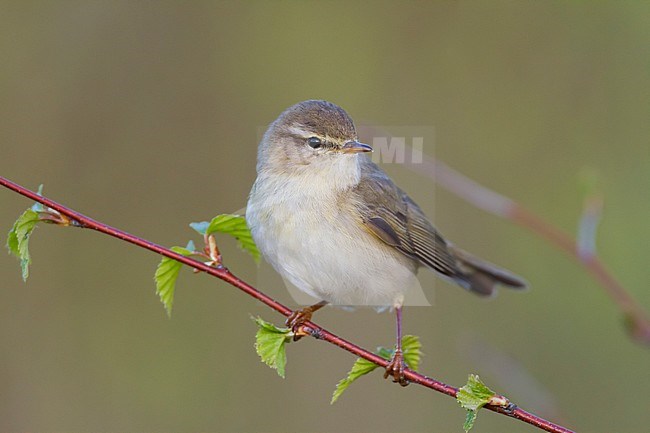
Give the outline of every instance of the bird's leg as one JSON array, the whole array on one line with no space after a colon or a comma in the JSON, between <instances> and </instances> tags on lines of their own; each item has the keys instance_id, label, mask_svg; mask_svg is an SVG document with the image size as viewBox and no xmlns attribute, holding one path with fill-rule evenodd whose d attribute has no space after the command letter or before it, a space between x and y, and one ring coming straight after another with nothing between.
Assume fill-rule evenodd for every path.
<instances>
[{"instance_id":1,"label":"bird's leg","mask_svg":"<svg viewBox=\"0 0 650 433\"><path fill-rule=\"evenodd\" d=\"M404 375L405 364L402 349L402 331L401 327L402 323L402 306L396 306L396 326L397 340L394 354L388 365L386 367L384 375L385 380L390 376L393 378L393 382L398 383L402 386L407 386L409 382Z\"/></svg>"},{"instance_id":2,"label":"bird's leg","mask_svg":"<svg viewBox=\"0 0 650 433\"><path fill-rule=\"evenodd\" d=\"M294 334L293 341L296 341L306 334L300 329L304 323L311 320L313 313L329 303L326 301L322 301L316 304L299 309L294 310L287 318L285 322L286 325L291 328Z\"/></svg>"}]
</instances>

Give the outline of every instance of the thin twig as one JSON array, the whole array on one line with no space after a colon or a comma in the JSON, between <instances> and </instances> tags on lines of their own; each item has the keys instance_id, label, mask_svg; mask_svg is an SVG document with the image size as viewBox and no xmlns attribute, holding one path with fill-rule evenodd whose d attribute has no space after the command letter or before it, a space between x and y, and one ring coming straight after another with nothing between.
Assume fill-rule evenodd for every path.
<instances>
[{"instance_id":1,"label":"thin twig","mask_svg":"<svg viewBox=\"0 0 650 433\"><path fill-rule=\"evenodd\" d=\"M159 254L176 260L190 267L217 277L238 288L284 316L290 315L292 310L263 293L234 275L226 268L214 268L194 259L179 254L159 245L99 222L25 188L5 178L0 175L0 184L22 195L45 205L76 221L80 227L92 229L131 243ZM340 337L310 321L305 323L304 327L311 330L311 335L317 338L328 342L384 368L389 364L387 360ZM486 405L485 408L520 420L549 432L560 433L572 433L572 431L543 419L518 407L511 410L495 405ZM457 388L407 369L403 372L408 380L450 396L455 397L458 392Z\"/></svg>"}]
</instances>

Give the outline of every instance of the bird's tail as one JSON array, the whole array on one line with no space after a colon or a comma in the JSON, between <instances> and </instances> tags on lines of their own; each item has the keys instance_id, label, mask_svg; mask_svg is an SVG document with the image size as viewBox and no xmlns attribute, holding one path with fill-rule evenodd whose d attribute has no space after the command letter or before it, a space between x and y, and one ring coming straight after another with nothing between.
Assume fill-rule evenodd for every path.
<instances>
[{"instance_id":1,"label":"bird's tail","mask_svg":"<svg viewBox=\"0 0 650 433\"><path fill-rule=\"evenodd\" d=\"M502 285L509 288L518 289L525 289L528 283L520 277L506 270L488 262L482 260L454 246L450 246L464 273L461 277L456 278L460 284L475 293L484 296L489 296L495 294L497 285Z\"/></svg>"}]
</instances>

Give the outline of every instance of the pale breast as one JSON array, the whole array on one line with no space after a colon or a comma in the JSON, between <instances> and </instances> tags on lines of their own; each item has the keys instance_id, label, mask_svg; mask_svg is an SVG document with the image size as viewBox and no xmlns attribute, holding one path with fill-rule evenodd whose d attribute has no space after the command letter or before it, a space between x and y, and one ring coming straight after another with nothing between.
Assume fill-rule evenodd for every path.
<instances>
[{"instance_id":1,"label":"pale breast","mask_svg":"<svg viewBox=\"0 0 650 433\"><path fill-rule=\"evenodd\" d=\"M404 293L417 283L415 275L416 265L413 261L380 241L364 229L360 219L352 209L341 205L331 190L324 189L314 194L312 189L306 194L304 187L289 185L275 185L265 182L261 188L258 183L254 188L248 203L247 218L254 238L266 260L284 277L300 289L312 296L339 305L393 306L401 303ZM278 187L283 193L278 195Z\"/></svg>"}]
</instances>

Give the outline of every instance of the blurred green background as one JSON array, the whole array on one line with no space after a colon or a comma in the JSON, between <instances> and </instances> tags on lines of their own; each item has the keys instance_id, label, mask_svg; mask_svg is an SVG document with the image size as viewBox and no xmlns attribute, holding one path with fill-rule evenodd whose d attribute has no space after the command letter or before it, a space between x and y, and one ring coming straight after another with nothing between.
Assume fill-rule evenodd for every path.
<instances>
[{"instance_id":1,"label":"blurred green background","mask_svg":"<svg viewBox=\"0 0 650 433\"><path fill-rule=\"evenodd\" d=\"M648 258L650 254L650 4L642 2L336 2L2 1L0 7L0 174L33 189L44 182L46 195L92 217L164 245L184 245L193 234L186 224L242 208L255 175L257 134L287 106L304 99L325 98L345 107L358 123L377 125L422 125L435 127L435 156L479 182L513 198L563 229L575 233L583 199L578 174L595 169L606 204L597 242L603 260L645 309L650 309ZM354 384L333 407L328 404L332 390L354 362L353 356L310 338L289 346L286 380L259 362L253 348L255 328L250 314L280 323L282 318L219 280L182 271L171 321L154 293L153 274L159 257L92 231L39 227L30 243L34 262L29 283L21 282L18 261L6 255L0 262L0 431L65 431L460 432L465 413L454 400L414 385L404 389L382 380L377 372ZM453 385L462 385L471 371L522 407L584 432L639 432L650 422L650 351L626 338L620 313L593 278L567 256L526 230L484 213L406 169L392 165L386 168L456 244L526 276L533 288L525 293L505 292L487 303L422 272L423 287L437 286L431 306L406 309L405 332L419 335L425 347L421 371ZM393 342L393 316L364 309L351 313L330 308L316 316L319 324L368 348ZM219 240L227 264L234 272L288 305L293 301L282 285L265 277L231 239ZM5 189L0 190L0 228L4 232L31 202ZM486 412L478 417L476 432L537 431L516 421Z\"/></svg>"}]
</instances>

